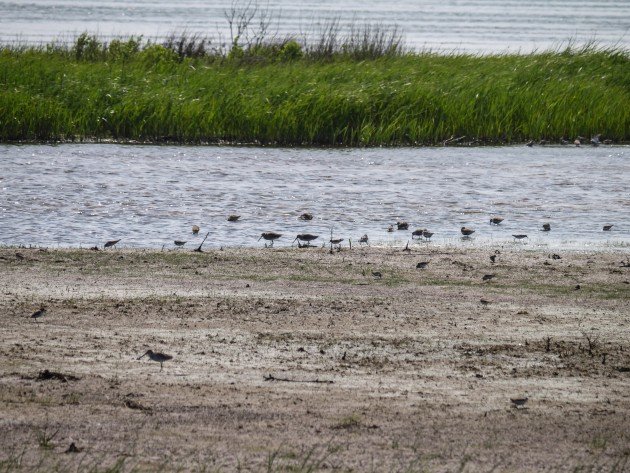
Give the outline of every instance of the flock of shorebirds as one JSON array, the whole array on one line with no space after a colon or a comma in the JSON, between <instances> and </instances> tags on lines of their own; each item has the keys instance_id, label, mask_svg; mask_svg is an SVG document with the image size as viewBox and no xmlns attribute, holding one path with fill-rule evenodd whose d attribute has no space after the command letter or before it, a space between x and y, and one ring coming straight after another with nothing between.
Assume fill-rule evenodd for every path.
<instances>
[{"instance_id":1,"label":"flock of shorebirds","mask_svg":"<svg viewBox=\"0 0 630 473\"><path fill-rule=\"evenodd\" d=\"M319 239L319 235L308 233L299 233L295 238L292 243L298 242L298 247L312 247L312 242ZM258 239L259 242L262 239L270 244L265 243L265 247L273 247L274 242L282 237L283 233L271 232L263 232ZM434 233L425 228L417 228L411 232L411 239L423 239L429 242ZM399 221L394 225L389 225L387 232L394 232L395 230L404 231L409 230L409 223L404 221ZM332 231L329 242L332 251L333 248L341 249L341 244L346 240L343 238L333 238ZM473 228L463 226L460 230L463 239L470 239L475 232ZM500 225L505 219L501 217L495 216L490 218L489 222L493 225ZM365 244L369 246L369 238L366 233L358 239L359 245ZM300 220L309 221L313 219L313 214L309 213L302 213L299 218ZM514 241L520 241L529 238L527 234L513 234ZM107 241L104 245L104 248L114 247L121 239ZM228 215L227 222L236 222L240 220L241 215ZM540 231L547 232L551 231L551 223L544 223ZM175 247L182 247L188 242L183 240L174 240ZM193 225L192 230L193 235L199 234L201 228L197 225ZM612 224L605 224L602 229L604 231L611 231L614 225ZM200 252L203 244L209 235L209 231L199 246L195 251ZM349 239L350 247L353 242ZM93 247L94 250L98 250L98 247Z\"/></svg>"}]
</instances>

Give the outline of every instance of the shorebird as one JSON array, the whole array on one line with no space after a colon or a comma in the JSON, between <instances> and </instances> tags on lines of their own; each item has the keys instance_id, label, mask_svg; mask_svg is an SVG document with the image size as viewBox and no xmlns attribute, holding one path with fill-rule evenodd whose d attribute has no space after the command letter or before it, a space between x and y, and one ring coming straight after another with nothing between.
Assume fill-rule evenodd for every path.
<instances>
[{"instance_id":1,"label":"shorebird","mask_svg":"<svg viewBox=\"0 0 630 473\"><path fill-rule=\"evenodd\" d=\"M31 315L31 318L35 319L36 323L38 321L36 320L42 317L47 313L47 309L43 306L42 307Z\"/></svg>"},{"instance_id":2,"label":"shorebird","mask_svg":"<svg viewBox=\"0 0 630 473\"><path fill-rule=\"evenodd\" d=\"M523 407L527 403L528 399L527 397L518 397L514 398L510 398L511 403L512 403L514 408L518 408Z\"/></svg>"},{"instance_id":3,"label":"shorebird","mask_svg":"<svg viewBox=\"0 0 630 473\"><path fill-rule=\"evenodd\" d=\"M429 231L425 229L422 234L423 237L428 241L434 234L434 233Z\"/></svg>"},{"instance_id":4,"label":"shorebird","mask_svg":"<svg viewBox=\"0 0 630 473\"><path fill-rule=\"evenodd\" d=\"M394 231L393 225L390 225L387 230L387 232L391 232L390 233Z\"/></svg>"},{"instance_id":5,"label":"shorebird","mask_svg":"<svg viewBox=\"0 0 630 473\"><path fill-rule=\"evenodd\" d=\"M492 279L496 276L493 274L487 274L482 277L483 282L484 281L487 281Z\"/></svg>"},{"instance_id":6,"label":"shorebird","mask_svg":"<svg viewBox=\"0 0 630 473\"><path fill-rule=\"evenodd\" d=\"M227 219L230 222L235 222L239 220L240 219L240 215L229 215Z\"/></svg>"},{"instance_id":7,"label":"shorebird","mask_svg":"<svg viewBox=\"0 0 630 473\"><path fill-rule=\"evenodd\" d=\"M429 262L428 261L424 261L422 262L418 262L416 266L417 269L424 269L428 266Z\"/></svg>"},{"instance_id":8,"label":"shorebird","mask_svg":"<svg viewBox=\"0 0 630 473\"><path fill-rule=\"evenodd\" d=\"M271 247L272 247L275 240L280 238L283 235L273 232L266 232L262 233L258 240L258 241L262 238L267 241L271 241L270 246Z\"/></svg>"},{"instance_id":9,"label":"shorebird","mask_svg":"<svg viewBox=\"0 0 630 473\"><path fill-rule=\"evenodd\" d=\"M533 147L534 143L534 142L535 141L531 140L527 142L526 145L526 146L531 147Z\"/></svg>"},{"instance_id":10,"label":"shorebird","mask_svg":"<svg viewBox=\"0 0 630 473\"><path fill-rule=\"evenodd\" d=\"M490 219L490 223L495 225L499 225L504 219L501 217L493 217L491 218Z\"/></svg>"},{"instance_id":11,"label":"shorebird","mask_svg":"<svg viewBox=\"0 0 630 473\"><path fill-rule=\"evenodd\" d=\"M603 227L603 231L610 231L614 225L612 224L607 224L609 225L604 225Z\"/></svg>"},{"instance_id":12,"label":"shorebird","mask_svg":"<svg viewBox=\"0 0 630 473\"><path fill-rule=\"evenodd\" d=\"M412 232L412 238L413 240L416 236L417 237L421 238L423 235L424 231L426 231L426 229L417 229Z\"/></svg>"},{"instance_id":13,"label":"shorebird","mask_svg":"<svg viewBox=\"0 0 630 473\"><path fill-rule=\"evenodd\" d=\"M147 350L147 352L138 358L138 360L144 357L145 356L147 356L153 361L159 362L161 367L160 371L161 370L163 369L163 363L173 358L172 356L162 353L158 353L154 352L151 350Z\"/></svg>"},{"instance_id":14,"label":"shorebird","mask_svg":"<svg viewBox=\"0 0 630 473\"><path fill-rule=\"evenodd\" d=\"M301 214L299 218L302 220L309 221L313 219L313 215L310 213L306 212L306 213Z\"/></svg>"},{"instance_id":15,"label":"shorebird","mask_svg":"<svg viewBox=\"0 0 630 473\"><path fill-rule=\"evenodd\" d=\"M369 244L369 239L367 234L364 234L359 240L359 244Z\"/></svg>"},{"instance_id":16,"label":"shorebird","mask_svg":"<svg viewBox=\"0 0 630 473\"><path fill-rule=\"evenodd\" d=\"M297 239L299 245L300 241L303 241L307 243L306 247L307 246L311 243L310 242L320 237L318 235L308 234L298 234L294 240L293 241L294 243Z\"/></svg>"},{"instance_id":17,"label":"shorebird","mask_svg":"<svg viewBox=\"0 0 630 473\"><path fill-rule=\"evenodd\" d=\"M461 227L461 232L464 236L468 236L472 235L475 231L474 229L468 228L464 226L465 227Z\"/></svg>"},{"instance_id":18,"label":"shorebird","mask_svg":"<svg viewBox=\"0 0 630 473\"><path fill-rule=\"evenodd\" d=\"M585 140L585 138L581 136L578 136L574 141L574 145L578 147L581 146L583 140Z\"/></svg>"},{"instance_id":19,"label":"shorebird","mask_svg":"<svg viewBox=\"0 0 630 473\"><path fill-rule=\"evenodd\" d=\"M108 241L104 244L104 248L112 247L116 245L119 241L122 241L119 239L117 240L112 240Z\"/></svg>"},{"instance_id":20,"label":"shorebird","mask_svg":"<svg viewBox=\"0 0 630 473\"><path fill-rule=\"evenodd\" d=\"M547 232L551 230L551 228L550 223L544 223L542 227L542 231L543 231Z\"/></svg>"},{"instance_id":21,"label":"shorebird","mask_svg":"<svg viewBox=\"0 0 630 473\"><path fill-rule=\"evenodd\" d=\"M569 142L566 138L562 137L561 137L560 141L561 145L568 145L569 143Z\"/></svg>"},{"instance_id":22,"label":"shorebird","mask_svg":"<svg viewBox=\"0 0 630 473\"><path fill-rule=\"evenodd\" d=\"M372 271L372 274L374 278L381 279L382 277L382 273L378 271Z\"/></svg>"},{"instance_id":23,"label":"shorebird","mask_svg":"<svg viewBox=\"0 0 630 473\"><path fill-rule=\"evenodd\" d=\"M496 255L491 255L490 257L491 263L495 264L493 263L495 263Z\"/></svg>"},{"instance_id":24,"label":"shorebird","mask_svg":"<svg viewBox=\"0 0 630 473\"><path fill-rule=\"evenodd\" d=\"M528 238L528 236L524 234L515 234L511 235L516 239L514 240L522 240L526 238Z\"/></svg>"},{"instance_id":25,"label":"shorebird","mask_svg":"<svg viewBox=\"0 0 630 473\"><path fill-rule=\"evenodd\" d=\"M343 238L339 238L337 239L330 239L330 243L333 245L337 245L342 246L340 245L344 240Z\"/></svg>"},{"instance_id":26,"label":"shorebird","mask_svg":"<svg viewBox=\"0 0 630 473\"><path fill-rule=\"evenodd\" d=\"M402 221L400 221L396 223L398 231L399 230L407 230L409 225L407 224L409 223Z\"/></svg>"},{"instance_id":27,"label":"shorebird","mask_svg":"<svg viewBox=\"0 0 630 473\"><path fill-rule=\"evenodd\" d=\"M200 229L200 227L196 225L193 225L192 228L192 232L195 236L196 235L199 233Z\"/></svg>"},{"instance_id":28,"label":"shorebird","mask_svg":"<svg viewBox=\"0 0 630 473\"><path fill-rule=\"evenodd\" d=\"M184 241L176 240L174 241L174 245L179 247L184 246L187 242L188 241Z\"/></svg>"},{"instance_id":29,"label":"shorebird","mask_svg":"<svg viewBox=\"0 0 630 473\"><path fill-rule=\"evenodd\" d=\"M601 134L596 134L598 135L595 135L591 138L590 143L594 146L599 146L600 142L600 138Z\"/></svg>"}]
</instances>

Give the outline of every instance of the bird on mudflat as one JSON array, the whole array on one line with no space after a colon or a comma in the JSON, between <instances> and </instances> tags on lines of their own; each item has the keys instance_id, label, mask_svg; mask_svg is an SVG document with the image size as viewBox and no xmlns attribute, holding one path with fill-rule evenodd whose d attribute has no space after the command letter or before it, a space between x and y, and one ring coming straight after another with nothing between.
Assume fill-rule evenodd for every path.
<instances>
[{"instance_id":1,"label":"bird on mudflat","mask_svg":"<svg viewBox=\"0 0 630 473\"><path fill-rule=\"evenodd\" d=\"M524 407L528 400L528 398L526 397L516 397L514 398L510 398L510 400L514 408L517 408Z\"/></svg>"},{"instance_id":2,"label":"bird on mudflat","mask_svg":"<svg viewBox=\"0 0 630 473\"><path fill-rule=\"evenodd\" d=\"M38 321L36 320L42 317L47 313L47 309L43 306L38 310L36 311L29 317L35 319L36 323Z\"/></svg>"},{"instance_id":3,"label":"bird on mudflat","mask_svg":"<svg viewBox=\"0 0 630 473\"><path fill-rule=\"evenodd\" d=\"M318 235L308 234L298 234L294 240L293 241L293 242L298 241L298 245L301 242L306 242L308 246L308 244L312 241L320 237Z\"/></svg>"},{"instance_id":4,"label":"bird on mudflat","mask_svg":"<svg viewBox=\"0 0 630 473\"><path fill-rule=\"evenodd\" d=\"M610 231L614 225L612 224L607 224L609 225L604 225L603 227L603 231Z\"/></svg>"},{"instance_id":5,"label":"bird on mudflat","mask_svg":"<svg viewBox=\"0 0 630 473\"><path fill-rule=\"evenodd\" d=\"M180 247L184 246L187 242L187 241L174 240L174 245Z\"/></svg>"},{"instance_id":6,"label":"bird on mudflat","mask_svg":"<svg viewBox=\"0 0 630 473\"><path fill-rule=\"evenodd\" d=\"M200 227L196 225L193 225L192 228L192 232L195 236L196 235L199 233L200 229Z\"/></svg>"},{"instance_id":7,"label":"bird on mudflat","mask_svg":"<svg viewBox=\"0 0 630 473\"><path fill-rule=\"evenodd\" d=\"M421 261L423 262L418 262L416 266L417 269L424 269L428 266L429 262L427 261Z\"/></svg>"},{"instance_id":8,"label":"bird on mudflat","mask_svg":"<svg viewBox=\"0 0 630 473\"><path fill-rule=\"evenodd\" d=\"M227 219L230 222L235 222L239 220L240 219L240 215L229 215Z\"/></svg>"},{"instance_id":9,"label":"bird on mudflat","mask_svg":"<svg viewBox=\"0 0 630 473\"><path fill-rule=\"evenodd\" d=\"M461 232L464 236L468 236L472 235L475 231L474 229L468 228L464 226L465 227L461 227Z\"/></svg>"},{"instance_id":10,"label":"bird on mudflat","mask_svg":"<svg viewBox=\"0 0 630 473\"><path fill-rule=\"evenodd\" d=\"M163 363L174 358L170 355L166 355L168 354L154 352L151 350L147 350L143 355L138 358L138 360L144 357L144 356L148 356L152 361L159 362L160 364L160 372L163 368Z\"/></svg>"},{"instance_id":11,"label":"bird on mudflat","mask_svg":"<svg viewBox=\"0 0 630 473\"><path fill-rule=\"evenodd\" d=\"M108 241L104 244L104 248L113 247L120 241L122 241L119 239L117 240L112 240Z\"/></svg>"},{"instance_id":12,"label":"bird on mudflat","mask_svg":"<svg viewBox=\"0 0 630 473\"><path fill-rule=\"evenodd\" d=\"M490 219L490 223L496 225L497 225L501 224L504 219L505 218L499 217L493 217L491 218Z\"/></svg>"},{"instance_id":13,"label":"bird on mudflat","mask_svg":"<svg viewBox=\"0 0 630 473\"><path fill-rule=\"evenodd\" d=\"M551 226L550 223L544 223L542 227L542 231L543 231L547 232L551 230Z\"/></svg>"},{"instance_id":14,"label":"bird on mudflat","mask_svg":"<svg viewBox=\"0 0 630 473\"><path fill-rule=\"evenodd\" d=\"M282 234L280 234L273 232L263 232L259 238L258 242L261 238L267 241L271 241L270 246L273 246L274 241L282 236Z\"/></svg>"},{"instance_id":15,"label":"bird on mudflat","mask_svg":"<svg viewBox=\"0 0 630 473\"><path fill-rule=\"evenodd\" d=\"M369 244L369 239L367 234L364 234L359 240L359 244Z\"/></svg>"},{"instance_id":16,"label":"bird on mudflat","mask_svg":"<svg viewBox=\"0 0 630 473\"><path fill-rule=\"evenodd\" d=\"M313 214L306 212L302 214L301 214L299 218L302 220L307 221L309 221L313 219Z\"/></svg>"},{"instance_id":17,"label":"bird on mudflat","mask_svg":"<svg viewBox=\"0 0 630 473\"><path fill-rule=\"evenodd\" d=\"M339 245L340 247L341 242L345 241L344 240L343 238L340 238L336 239L330 239L330 243L333 245Z\"/></svg>"},{"instance_id":18,"label":"bird on mudflat","mask_svg":"<svg viewBox=\"0 0 630 473\"><path fill-rule=\"evenodd\" d=\"M420 238L422 237L424 232L427 229L422 229L421 228L414 230L412 233L412 239L414 239L416 237Z\"/></svg>"},{"instance_id":19,"label":"bird on mudflat","mask_svg":"<svg viewBox=\"0 0 630 473\"><path fill-rule=\"evenodd\" d=\"M522 240L526 238L528 238L528 236L524 234L515 234L511 235L516 239L514 240Z\"/></svg>"},{"instance_id":20,"label":"bird on mudflat","mask_svg":"<svg viewBox=\"0 0 630 473\"><path fill-rule=\"evenodd\" d=\"M403 221L400 221L396 223L398 231L399 230L407 230L409 225L408 223Z\"/></svg>"}]
</instances>

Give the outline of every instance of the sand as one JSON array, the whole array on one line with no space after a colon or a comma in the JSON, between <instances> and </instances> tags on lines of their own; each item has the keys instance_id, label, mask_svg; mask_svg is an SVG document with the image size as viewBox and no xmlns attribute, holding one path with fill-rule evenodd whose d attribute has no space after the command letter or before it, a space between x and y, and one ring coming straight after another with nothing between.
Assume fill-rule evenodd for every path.
<instances>
[{"instance_id":1,"label":"sand","mask_svg":"<svg viewBox=\"0 0 630 473\"><path fill-rule=\"evenodd\" d=\"M482 249L471 244L458 247L415 245L410 253L397 248L356 247L331 254L323 248L231 249L196 253L189 251L0 249L0 471L172 471L630 471L630 265L625 251L548 253L517 243ZM174 356L162 366L140 355L149 349ZM43 305L47 313L36 321L29 316ZM510 398L528 398L524 406L515 408ZM429 262L425 269L415 268L418 262Z\"/></svg>"}]
</instances>

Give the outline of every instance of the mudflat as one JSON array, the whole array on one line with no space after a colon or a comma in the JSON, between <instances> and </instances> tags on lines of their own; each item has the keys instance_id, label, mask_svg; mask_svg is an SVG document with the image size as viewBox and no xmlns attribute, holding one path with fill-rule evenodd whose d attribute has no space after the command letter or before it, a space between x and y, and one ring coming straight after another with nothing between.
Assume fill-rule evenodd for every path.
<instances>
[{"instance_id":1,"label":"mudflat","mask_svg":"<svg viewBox=\"0 0 630 473\"><path fill-rule=\"evenodd\" d=\"M415 245L409 253L397 248L356 247L331 253L324 248L232 249L195 252L188 251L0 249L0 471L172 471L628 471L630 467L630 267L628 251L553 253L517 243L488 248ZM148 350L173 356L162 364L142 355ZM30 316L43 306L47 310L39 319Z\"/></svg>"}]
</instances>

